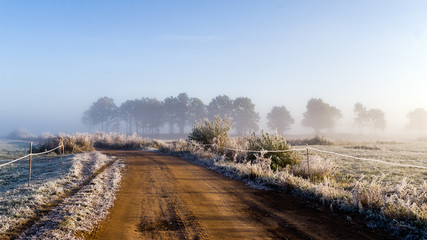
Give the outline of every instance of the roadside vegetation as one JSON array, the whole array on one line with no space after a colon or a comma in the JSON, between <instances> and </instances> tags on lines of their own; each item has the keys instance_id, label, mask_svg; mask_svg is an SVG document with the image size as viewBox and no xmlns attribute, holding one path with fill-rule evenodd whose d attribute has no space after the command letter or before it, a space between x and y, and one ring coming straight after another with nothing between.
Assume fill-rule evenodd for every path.
<instances>
[{"instance_id":1,"label":"roadside vegetation","mask_svg":"<svg viewBox=\"0 0 427 240\"><path fill-rule=\"evenodd\" d=\"M0 239L75 239L77 232L90 230L97 222L106 217L108 210L112 205L121 180L121 171L124 167L123 162L101 154L97 152L69 155L63 158L62 166L58 158L36 159L33 162L32 181L28 187L28 161L19 161L0 169ZM103 171L98 171L105 166L109 166Z\"/></svg>"},{"instance_id":2,"label":"roadside vegetation","mask_svg":"<svg viewBox=\"0 0 427 240\"><path fill-rule=\"evenodd\" d=\"M162 144L158 150L187 158L193 161L230 177L244 181L254 187L280 189L291 192L296 195L316 201L326 206L330 207L331 211L339 210L350 214L359 213L366 217L368 223L368 227L375 228L379 227L387 229L397 236L407 239L422 239L427 237L427 187L425 170L414 170L421 173L421 179L413 181L406 178L396 179L390 178L390 174L374 171L382 168L376 164L333 157L323 154L311 154L307 157L304 151L282 151L293 149L282 137L261 132L259 136L253 136L242 138L229 138L220 145L215 144L216 136L208 135L204 137L210 140L202 141L191 137L187 140L181 140ZM356 145L350 149L339 145L335 146L331 141L320 137L293 142L302 145L309 143L317 143L316 147L331 151L338 148L350 150L347 154L353 154L358 157L360 152L378 152L381 148L377 146ZM351 162L361 165L366 164L372 172L365 175L355 172L350 172L358 169L348 163ZM204 124L195 125L193 132L200 133L206 131L205 127L209 128L209 124L206 119ZM403 171L405 176L409 176L412 169L400 169L396 171ZM229 126L226 122L221 126L217 126L218 129L228 130ZM417 164L423 167L425 158L421 158ZM383 160L385 155L376 156ZM419 152L425 157L426 152ZM385 166L387 172L391 167ZM206 142L214 143L207 146ZM344 161L349 162L341 166ZM216 120L216 125L221 121Z\"/></svg>"},{"instance_id":3,"label":"roadside vegetation","mask_svg":"<svg viewBox=\"0 0 427 240\"><path fill-rule=\"evenodd\" d=\"M144 138L135 135L127 136L123 134L104 133L65 135L50 138L46 142L51 144L43 147L57 146L61 138L71 152L91 150L93 146L97 147L119 149L156 149L161 152L184 157L198 164L214 170L229 177L243 181L253 187L286 191L326 206L333 211L340 211L349 215L360 214L366 218L369 227L387 229L400 238L409 239L420 239L427 238L427 187L425 169L416 169L382 165L374 162L350 159L310 150L308 155L306 145L321 150L370 159L380 159L398 163L406 163L425 167L425 157L427 153L424 147L415 143L383 142L334 142L319 136L312 138L289 141L277 134L262 133L245 137L232 137L228 135L231 125L228 120L217 117L214 121L206 119L197 123L186 140L161 141Z\"/></svg>"}]
</instances>

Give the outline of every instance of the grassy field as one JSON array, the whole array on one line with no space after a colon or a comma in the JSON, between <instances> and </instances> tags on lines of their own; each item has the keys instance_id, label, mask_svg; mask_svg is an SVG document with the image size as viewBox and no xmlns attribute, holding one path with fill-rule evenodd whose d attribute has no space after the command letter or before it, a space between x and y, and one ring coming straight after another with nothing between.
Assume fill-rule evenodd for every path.
<instances>
[{"instance_id":1,"label":"grassy field","mask_svg":"<svg viewBox=\"0 0 427 240\"><path fill-rule=\"evenodd\" d=\"M371 159L377 159L392 163L416 165L427 167L427 142L412 141L414 142L358 142L354 143L344 142L337 142L336 144L328 146L312 146L319 149L357 157ZM404 180L420 184L427 180L427 169L396 166L370 161L360 160L342 157L331 154L323 153L314 151L310 151L311 154L317 154L325 158L333 160L335 164L337 178L343 182L352 182L363 177L370 180L375 177L380 177L386 182L393 184L400 183Z\"/></svg>"},{"instance_id":2,"label":"grassy field","mask_svg":"<svg viewBox=\"0 0 427 240\"><path fill-rule=\"evenodd\" d=\"M17 158L26 154L29 150L29 143L24 141L16 140L12 140L0 139L0 160L10 159L13 158Z\"/></svg>"}]
</instances>

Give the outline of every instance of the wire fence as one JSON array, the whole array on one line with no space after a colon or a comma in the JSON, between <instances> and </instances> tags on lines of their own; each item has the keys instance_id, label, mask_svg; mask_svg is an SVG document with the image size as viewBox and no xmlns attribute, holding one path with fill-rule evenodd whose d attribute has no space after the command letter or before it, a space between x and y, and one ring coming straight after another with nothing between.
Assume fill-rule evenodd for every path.
<instances>
[{"instance_id":1,"label":"wire fence","mask_svg":"<svg viewBox=\"0 0 427 240\"><path fill-rule=\"evenodd\" d=\"M43 155L55 151L59 149L60 161L62 166L62 158L64 154L64 146L63 141L60 141L59 145L56 147L52 149L44 151L45 152L36 153L32 153L33 149L33 144L34 143L30 142L30 153L26 155L21 157L2 164L0 164L0 168L7 166L21 160L27 159L28 157L29 165L29 171L28 186L30 185L31 181L31 171L32 157Z\"/></svg>"},{"instance_id":2,"label":"wire fence","mask_svg":"<svg viewBox=\"0 0 427 240\"><path fill-rule=\"evenodd\" d=\"M427 169L427 167L426 166L422 166L409 164L405 164L390 162L378 159L367 158L357 157L345 154L338 153L330 151L323 150L316 148L307 146L307 150L308 149L319 152L333 155L356 160L368 161L373 162L380 163L393 166L401 167L405 167L421 169Z\"/></svg>"},{"instance_id":3,"label":"wire fence","mask_svg":"<svg viewBox=\"0 0 427 240\"><path fill-rule=\"evenodd\" d=\"M224 147L219 146L215 144L201 144L204 146L215 146L222 149L232 151L248 153L273 153L290 152L295 151L293 152L305 151L307 156L307 161L309 161L309 157L308 157L310 149L311 150L317 152L333 155L341 157L355 160L359 160L379 163L392 166L401 167L407 167L412 168L423 169L427 170L427 166L424 166L409 164L396 163L377 159L358 157L345 154L343 154L331 151L328 151L316 148L308 145L304 148L294 148L286 150L257 150L239 149Z\"/></svg>"}]
</instances>

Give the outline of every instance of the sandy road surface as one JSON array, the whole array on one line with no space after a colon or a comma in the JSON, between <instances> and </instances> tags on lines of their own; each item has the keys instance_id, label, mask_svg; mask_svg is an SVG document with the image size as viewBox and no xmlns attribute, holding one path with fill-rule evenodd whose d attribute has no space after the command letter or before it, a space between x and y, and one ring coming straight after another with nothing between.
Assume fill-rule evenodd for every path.
<instances>
[{"instance_id":1,"label":"sandy road surface","mask_svg":"<svg viewBox=\"0 0 427 240\"><path fill-rule=\"evenodd\" d=\"M337 215L326 209L309 206L303 201L284 193L252 189L246 186L241 182L229 179L211 171L182 159L154 152L134 151L106 151L105 153L123 157L127 165L122 181L121 189L109 216L91 233L87 235L87 239L221 239L392 239L382 232L373 233L362 224L348 221L345 215Z\"/></svg>"}]
</instances>

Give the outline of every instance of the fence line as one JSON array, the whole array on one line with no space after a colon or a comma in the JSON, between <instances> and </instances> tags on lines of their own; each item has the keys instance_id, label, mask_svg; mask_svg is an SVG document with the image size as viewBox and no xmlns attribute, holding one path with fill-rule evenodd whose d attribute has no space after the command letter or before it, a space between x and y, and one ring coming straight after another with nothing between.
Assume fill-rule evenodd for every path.
<instances>
[{"instance_id":1,"label":"fence line","mask_svg":"<svg viewBox=\"0 0 427 240\"><path fill-rule=\"evenodd\" d=\"M27 155L26 155L17 159L11 161L3 164L0 164L0 168L4 166L6 166L15 162L21 160L30 156L29 154Z\"/></svg>"},{"instance_id":2,"label":"fence line","mask_svg":"<svg viewBox=\"0 0 427 240\"><path fill-rule=\"evenodd\" d=\"M0 168L6 166L23 159L27 158L31 156L37 156L49 153L54 151L64 146L63 145L62 143L57 147L52 149L44 152L38 153L31 153L17 159L9 161L9 162L2 164L0 164Z\"/></svg>"},{"instance_id":3,"label":"fence line","mask_svg":"<svg viewBox=\"0 0 427 240\"><path fill-rule=\"evenodd\" d=\"M337 153L335 152L323 150L312 147L306 147L314 151L330 154L343 157L348 158L359 160L376 162L388 165L404 167L418 168L421 169L427 169L427 167L423 166L407 164L394 163L385 161L383 160L367 158L357 157L349 155Z\"/></svg>"},{"instance_id":4,"label":"fence line","mask_svg":"<svg viewBox=\"0 0 427 240\"><path fill-rule=\"evenodd\" d=\"M224 149L224 150L237 151L249 153L270 153L268 152L275 153L285 152L296 151L307 151L307 160L309 163L308 156L308 151L309 149L315 151L325 153L342 157L349 158L357 160L368 161L380 163L388 165L396 166L401 167L408 167L412 168L425 169L427 170L427 166L422 166L409 164L405 164L389 162L383 160L368 158L357 157L345 154L343 154L335 152L323 150L317 148L311 147L307 145L305 148L298 148L286 150L260 150L262 151L254 150L250 150L236 149L224 147L217 147ZM217 144L200 144L203 146L210 146L215 145Z\"/></svg>"},{"instance_id":5,"label":"fence line","mask_svg":"<svg viewBox=\"0 0 427 240\"><path fill-rule=\"evenodd\" d=\"M244 150L229 148L223 147L219 147L226 150L235 151L237 151L249 153L280 153L284 152L301 151L306 151L306 148L289 149L287 150Z\"/></svg>"},{"instance_id":6,"label":"fence line","mask_svg":"<svg viewBox=\"0 0 427 240\"><path fill-rule=\"evenodd\" d=\"M219 148L226 150L243 152L250 153L262 153L269 152L278 153L283 152L300 151L306 151L306 148L299 148L284 150L252 150L238 149L225 147L219 146L216 144L199 144L197 145L208 146L216 146Z\"/></svg>"}]
</instances>

